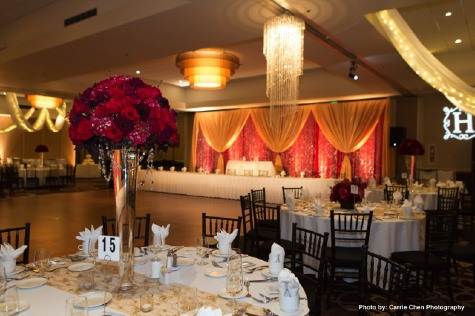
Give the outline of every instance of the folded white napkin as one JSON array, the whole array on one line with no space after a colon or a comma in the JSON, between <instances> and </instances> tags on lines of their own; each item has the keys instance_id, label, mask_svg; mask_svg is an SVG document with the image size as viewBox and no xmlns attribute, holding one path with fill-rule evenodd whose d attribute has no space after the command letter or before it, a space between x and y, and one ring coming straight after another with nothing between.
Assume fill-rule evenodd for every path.
<instances>
[{"instance_id":1,"label":"folded white napkin","mask_svg":"<svg viewBox=\"0 0 475 316\"><path fill-rule=\"evenodd\" d=\"M412 213L412 203L406 199L405 199L401 207L402 208L403 216L407 217L411 217Z\"/></svg>"},{"instance_id":2,"label":"folded white napkin","mask_svg":"<svg viewBox=\"0 0 475 316\"><path fill-rule=\"evenodd\" d=\"M279 299L280 307L283 311L288 312L294 312L299 309L300 301L299 291L300 285L298 280L293 273L288 270L284 268L278 275L279 293Z\"/></svg>"},{"instance_id":3,"label":"folded white napkin","mask_svg":"<svg viewBox=\"0 0 475 316\"><path fill-rule=\"evenodd\" d=\"M274 275L278 275L283 268L284 261L285 255L285 249L276 243L273 243L271 247L271 251L269 255L268 266L269 264L269 272Z\"/></svg>"},{"instance_id":4,"label":"folded white napkin","mask_svg":"<svg viewBox=\"0 0 475 316\"><path fill-rule=\"evenodd\" d=\"M164 167L163 169L163 166L159 166L158 169L159 171L163 171Z\"/></svg>"},{"instance_id":5,"label":"folded white napkin","mask_svg":"<svg viewBox=\"0 0 475 316\"><path fill-rule=\"evenodd\" d=\"M232 233L229 233L223 230L222 230L216 234L217 235L213 238L218 241L218 245L217 246L220 253L220 254L224 255L228 255L229 254L231 249L231 245L234 239L236 238L238 231L236 228Z\"/></svg>"},{"instance_id":6,"label":"folded white napkin","mask_svg":"<svg viewBox=\"0 0 475 316\"><path fill-rule=\"evenodd\" d=\"M373 177L371 177L368 181L368 187L371 188L376 188L377 184L376 179Z\"/></svg>"},{"instance_id":7,"label":"folded white napkin","mask_svg":"<svg viewBox=\"0 0 475 316\"><path fill-rule=\"evenodd\" d=\"M7 261L14 260L24 252L28 245L24 245L16 249L14 249L11 245L7 243L3 243L0 247L0 261Z\"/></svg>"},{"instance_id":8,"label":"folded white napkin","mask_svg":"<svg viewBox=\"0 0 475 316\"><path fill-rule=\"evenodd\" d=\"M281 177L285 177L286 175L286 173L283 169L280 173L280 174Z\"/></svg>"},{"instance_id":9,"label":"folded white napkin","mask_svg":"<svg viewBox=\"0 0 475 316\"><path fill-rule=\"evenodd\" d=\"M384 177L383 182L385 185L391 185L391 181L389 177Z\"/></svg>"},{"instance_id":10,"label":"folded white napkin","mask_svg":"<svg viewBox=\"0 0 475 316\"><path fill-rule=\"evenodd\" d=\"M169 171L170 170L171 171L175 171L175 167L174 166L170 167Z\"/></svg>"},{"instance_id":11,"label":"folded white napkin","mask_svg":"<svg viewBox=\"0 0 475 316\"><path fill-rule=\"evenodd\" d=\"M182 167L181 170L182 172L186 172L187 171L187 167Z\"/></svg>"},{"instance_id":12,"label":"folded white napkin","mask_svg":"<svg viewBox=\"0 0 475 316\"><path fill-rule=\"evenodd\" d=\"M424 201L421 195L416 195L413 200L413 203L416 208L421 211L423 210L424 202Z\"/></svg>"},{"instance_id":13,"label":"folded white napkin","mask_svg":"<svg viewBox=\"0 0 475 316\"><path fill-rule=\"evenodd\" d=\"M450 188L454 187L456 186L455 182L451 180L447 180L446 182L446 186Z\"/></svg>"},{"instance_id":14,"label":"folded white napkin","mask_svg":"<svg viewBox=\"0 0 475 316\"><path fill-rule=\"evenodd\" d=\"M446 185L447 184L440 181L438 181L436 185L438 187L445 187Z\"/></svg>"},{"instance_id":15,"label":"folded white napkin","mask_svg":"<svg viewBox=\"0 0 475 316\"><path fill-rule=\"evenodd\" d=\"M97 241L99 236L102 235L102 231L103 227L101 226L97 227L95 230L92 224L90 230L86 227L84 231L79 232L79 236L76 236L76 239L84 242L88 242L89 244L94 245Z\"/></svg>"},{"instance_id":16,"label":"folded white napkin","mask_svg":"<svg viewBox=\"0 0 475 316\"><path fill-rule=\"evenodd\" d=\"M201 307L198 311L196 315L197 316L222 316L222 311L219 309L214 309L211 307Z\"/></svg>"},{"instance_id":17,"label":"folded white napkin","mask_svg":"<svg viewBox=\"0 0 475 316\"><path fill-rule=\"evenodd\" d=\"M153 243L153 245L157 245L162 246L166 244L165 241L169 234L169 231L170 225L169 223L166 227L164 226L160 226L156 224L152 224L152 225L151 229L154 236Z\"/></svg>"},{"instance_id":18,"label":"folded white napkin","mask_svg":"<svg viewBox=\"0 0 475 316\"><path fill-rule=\"evenodd\" d=\"M399 202L402 201L403 198L401 192L397 191L393 193L393 199L395 202Z\"/></svg>"}]
</instances>

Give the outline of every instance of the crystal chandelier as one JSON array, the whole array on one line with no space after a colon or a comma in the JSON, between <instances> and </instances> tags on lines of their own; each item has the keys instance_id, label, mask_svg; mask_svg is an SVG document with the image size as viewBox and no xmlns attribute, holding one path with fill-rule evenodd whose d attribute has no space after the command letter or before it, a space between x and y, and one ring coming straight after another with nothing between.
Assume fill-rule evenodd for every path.
<instances>
[{"instance_id":1,"label":"crystal chandelier","mask_svg":"<svg viewBox=\"0 0 475 316\"><path fill-rule=\"evenodd\" d=\"M25 113L22 112L18 102L17 95L11 92L7 92L5 95L11 118L13 122L11 125L3 129L0 129L0 133L7 133L17 128L20 128L28 132L35 132L40 130L46 125L51 132L59 132L62 128L66 119L66 105L62 99L53 97L38 95L27 95L26 97L32 107ZM29 123L31 118L37 109L39 112L33 123ZM52 110L56 112L56 117L54 121L52 119L49 110Z\"/></svg>"},{"instance_id":2,"label":"crystal chandelier","mask_svg":"<svg viewBox=\"0 0 475 316\"><path fill-rule=\"evenodd\" d=\"M284 14L279 16L274 17L265 23L264 27L263 42L263 53L265 56L267 64L267 73L266 92L272 112L278 111L283 113L287 112L291 109L295 110L299 96L299 78L303 72L303 59L304 35L305 23L300 19L288 14Z\"/></svg>"}]
</instances>

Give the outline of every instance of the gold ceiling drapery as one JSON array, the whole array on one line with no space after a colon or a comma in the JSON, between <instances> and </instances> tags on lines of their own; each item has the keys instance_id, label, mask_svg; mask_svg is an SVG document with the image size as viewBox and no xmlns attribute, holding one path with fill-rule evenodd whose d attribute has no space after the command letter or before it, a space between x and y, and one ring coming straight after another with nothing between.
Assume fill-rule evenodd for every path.
<instances>
[{"instance_id":1,"label":"gold ceiling drapery","mask_svg":"<svg viewBox=\"0 0 475 316\"><path fill-rule=\"evenodd\" d=\"M281 116L272 116L270 108L262 108L196 113L193 129L192 144L191 171L196 169L196 158L198 135L201 130L208 144L220 154L217 168L224 171L224 161L221 153L231 147L250 116L259 135L269 149L277 154L275 161L276 169L279 170L282 166L280 154L290 148L296 141L308 118L311 113L328 141L338 150L346 154L343 161L340 176L351 178L351 165L348 154L357 150L363 146L382 118L383 122L382 159L382 176L389 176L389 143L390 113L389 109L390 103L389 99L350 101L346 102L317 104L298 107L293 116L289 115L285 119ZM274 128L277 121L279 128Z\"/></svg>"},{"instance_id":2,"label":"gold ceiling drapery","mask_svg":"<svg viewBox=\"0 0 475 316\"><path fill-rule=\"evenodd\" d=\"M229 111L203 112L195 113L192 141L192 170L194 170L196 166L196 149L199 130L201 130L207 142L213 149L219 153L217 168L224 172L224 161L222 153L232 146L243 128L249 116L249 110L231 110Z\"/></svg>"},{"instance_id":3,"label":"gold ceiling drapery","mask_svg":"<svg viewBox=\"0 0 475 316\"><path fill-rule=\"evenodd\" d=\"M312 107L312 112L317 123L320 129L330 143L338 150L345 154L340 171L340 177L351 179L352 177L351 163L348 154L357 150L365 144L373 131L386 108L387 100L371 100L363 102L348 102L332 104L321 104Z\"/></svg>"},{"instance_id":4,"label":"gold ceiling drapery","mask_svg":"<svg viewBox=\"0 0 475 316\"><path fill-rule=\"evenodd\" d=\"M295 142L306 122L310 113L310 109L306 107L301 107L295 110L295 109L290 108L286 110L290 112L285 115L281 113L273 111L268 108L258 108L251 110L251 117L256 128L257 132L268 148L273 152L277 153L274 164L277 172L282 171L282 163L280 154L290 148Z\"/></svg>"},{"instance_id":5,"label":"gold ceiling drapery","mask_svg":"<svg viewBox=\"0 0 475 316\"><path fill-rule=\"evenodd\" d=\"M387 37L408 65L425 81L434 88L442 92L449 101L462 110L475 115L475 88L466 83L437 59L421 42L409 26L396 9L378 11L375 15L379 25L383 30Z\"/></svg>"}]
</instances>

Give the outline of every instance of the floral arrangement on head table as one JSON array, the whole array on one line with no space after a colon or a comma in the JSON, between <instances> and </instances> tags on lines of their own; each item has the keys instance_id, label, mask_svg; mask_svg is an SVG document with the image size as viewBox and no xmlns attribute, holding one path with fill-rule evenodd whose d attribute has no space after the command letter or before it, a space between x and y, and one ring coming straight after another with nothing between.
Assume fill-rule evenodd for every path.
<instances>
[{"instance_id":1,"label":"floral arrangement on head table","mask_svg":"<svg viewBox=\"0 0 475 316\"><path fill-rule=\"evenodd\" d=\"M163 97L159 89L143 82L140 78L127 76L114 76L93 85L75 99L69 115L69 134L72 141L75 145L107 145L113 148L131 147L146 148L151 148L156 144L162 149L172 146L177 146L179 141L176 124L176 113L170 107L167 99Z\"/></svg>"},{"instance_id":2,"label":"floral arrangement on head table","mask_svg":"<svg viewBox=\"0 0 475 316\"><path fill-rule=\"evenodd\" d=\"M344 180L334 185L331 189L330 200L335 202L344 203L360 203L364 196L364 186L361 182L353 181L353 182L345 178ZM358 194L351 194L351 185L356 185L358 188Z\"/></svg>"}]
</instances>

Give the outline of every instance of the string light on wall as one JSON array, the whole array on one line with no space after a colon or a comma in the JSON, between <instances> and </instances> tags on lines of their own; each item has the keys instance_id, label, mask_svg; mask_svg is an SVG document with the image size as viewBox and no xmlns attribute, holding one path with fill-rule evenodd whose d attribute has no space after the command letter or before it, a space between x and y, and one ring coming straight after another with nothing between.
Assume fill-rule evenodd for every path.
<instances>
[{"instance_id":1,"label":"string light on wall","mask_svg":"<svg viewBox=\"0 0 475 316\"><path fill-rule=\"evenodd\" d=\"M66 119L66 104L62 99L48 96L38 95L27 95L26 98L31 104L31 108L24 114L19 105L17 95L11 92L7 92L5 95L9 112L13 123L5 129L1 129L0 133L6 133L18 128L20 128L28 132L35 132L40 130L46 125L53 132L59 132L62 128ZM37 110L39 112L34 122L30 124L29 120ZM56 113L56 117L53 123L49 110L54 110Z\"/></svg>"},{"instance_id":2,"label":"string light on wall","mask_svg":"<svg viewBox=\"0 0 475 316\"><path fill-rule=\"evenodd\" d=\"M288 14L284 14L272 18L265 23L263 37L263 53L266 59L267 67L266 93L269 99L271 111L277 111L283 108L295 108L298 102L299 94L299 80L303 72L304 33L305 27L305 22L294 16Z\"/></svg>"}]
</instances>

